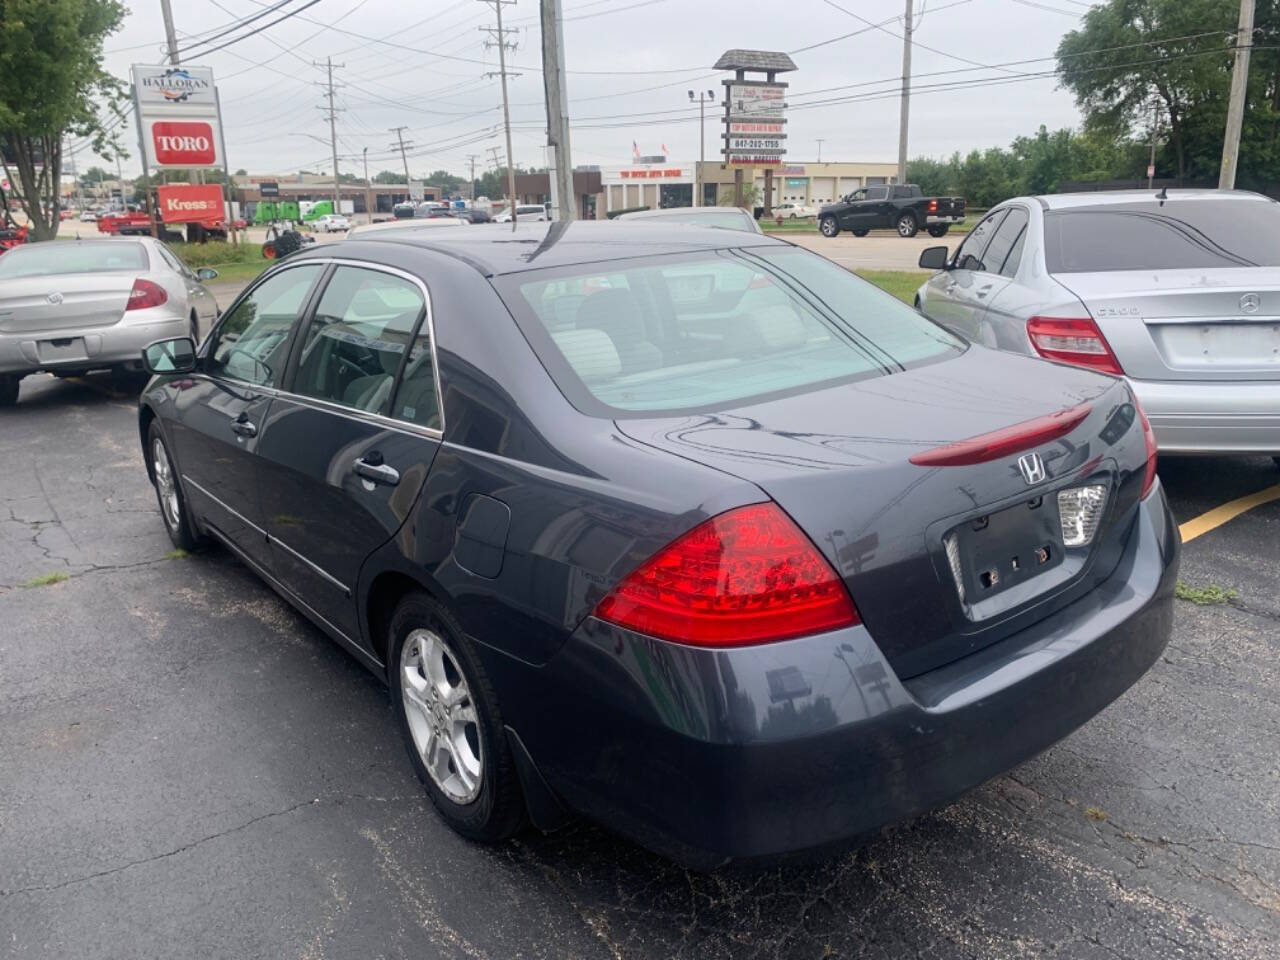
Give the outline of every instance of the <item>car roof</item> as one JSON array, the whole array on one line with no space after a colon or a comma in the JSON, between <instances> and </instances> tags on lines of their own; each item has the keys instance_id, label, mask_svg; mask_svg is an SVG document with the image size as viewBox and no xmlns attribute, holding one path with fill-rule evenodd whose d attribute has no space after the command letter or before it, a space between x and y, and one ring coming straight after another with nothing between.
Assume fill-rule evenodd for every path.
<instances>
[{"instance_id":1,"label":"car roof","mask_svg":"<svg viewBox=\"0 0 1280 960\"><path fill-rule=\"evenodd\" d=\"M754 247L785 247L791 244L760 234L711 227L603 221L550 222L518 223L514 231L504 226L483 226L447 231L388 231L357 239L427 249L456 257L490 276L543 268L694 251ZM337 253L343 244L324 246L324 252Z\"/></svg>"},{"instance_id":2,"label":"car roof","mask_svg":"<svg viewBox=\"0 0 1280 960\"><path fill-rule=\"evenodd\" d=\"M410 230L448 226L462 226L461 221L445 217L437 218L421 218L390 220L358 225L351 229L350 235L358 235L362 237L370 233L397 229L404 230Z\"/></svg>"},{"instance_id":3,"label":"car roof","mask_svg":"<svg viewBox=\"0 0 1280 960\"><path fill-rule=\"evenodd\" d=\"M1050 210L1137 203L1160 200L1158 189L1069 193L1038 196L1034 198L1044 208ZM1260 194L1244 190L1225 191L1206 189L1175 189L1166 191L1165 202L1198 201L1212 200L1220 202L1248 202L1252 201L1275 202Z\"/></svg>"}]
</instances>

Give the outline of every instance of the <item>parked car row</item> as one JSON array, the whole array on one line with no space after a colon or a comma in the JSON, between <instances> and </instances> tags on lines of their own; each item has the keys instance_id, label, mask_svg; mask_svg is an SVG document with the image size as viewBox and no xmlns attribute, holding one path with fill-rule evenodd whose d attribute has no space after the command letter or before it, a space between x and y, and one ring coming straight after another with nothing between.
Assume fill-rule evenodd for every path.
<instances>
[{"instance_id":1,"label":"parked car row","mask_svg":"<svg viewBox=\"0 0 1280 960\"><path fill-rule=\"evenodd\" d=\"M1280 457L1280 203L1252 193L1182 190L1088 193L1016 198L994 207L951 254L945 247L928 248L920 257L920 266L939 271L916 293L916 304L925 314L968 339L987 346L1125 377L1148 415L1162 451L1181 453L1254 453Z\"/></svg>"},{"instance_id":2,"label":"parked car row","mask_svg":"<svg viewBox=\"0 0 1280 960\"><path fill-rule=\"evenodd\" d=\"M1121 694L1158 659L1168 639L1180 544L1156 471L1155 442L1131 385L1117 376L974 345L821 256L753 230L676 224L690 213L656 212L621 222L523 223L514 230L426 229L431 220L385 225L297 253L250 285L201 345L182 335L149 344L137 426L164 523L175 545L219 541L390 687L396 722L415 770L442 818L464 836L488 842L583 814L694 867L828 848L936 806L1046 748Z\"/></svg>"}]
</instances>

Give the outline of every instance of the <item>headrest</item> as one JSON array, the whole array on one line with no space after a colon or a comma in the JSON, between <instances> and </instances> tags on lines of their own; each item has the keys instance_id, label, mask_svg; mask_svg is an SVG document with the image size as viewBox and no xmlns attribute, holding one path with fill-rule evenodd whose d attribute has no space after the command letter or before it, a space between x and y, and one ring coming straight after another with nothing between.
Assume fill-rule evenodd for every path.
<instances>
[{"instance_id":1,"label":"headrest","mask_svg":"<svg viewBox=\"0 0 1280 960\"><path fill-rule=\"evenodd\" d=\"M601 330L593 329L578 329L552 332L553 340L577 375L586 382L608 379L616 376L622 371L621 362L616 348L610 337Z\"/></svg>"}]
</instances>

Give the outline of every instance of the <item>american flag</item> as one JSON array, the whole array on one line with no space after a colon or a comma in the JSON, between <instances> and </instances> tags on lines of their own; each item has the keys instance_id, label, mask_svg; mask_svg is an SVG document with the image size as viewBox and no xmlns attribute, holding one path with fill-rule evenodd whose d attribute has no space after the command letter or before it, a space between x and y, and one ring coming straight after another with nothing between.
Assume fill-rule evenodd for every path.
<instances>
[{"instance_id":1,"label":"american flag","mask_svg":"<svg viewBox=\"0 0 1280 960\"><path fill-rule=\"evenodd\" d=\"M637 160L639 159L640 153L637 142L633 140L633 158Z\"/></svg>"}]
</instances>

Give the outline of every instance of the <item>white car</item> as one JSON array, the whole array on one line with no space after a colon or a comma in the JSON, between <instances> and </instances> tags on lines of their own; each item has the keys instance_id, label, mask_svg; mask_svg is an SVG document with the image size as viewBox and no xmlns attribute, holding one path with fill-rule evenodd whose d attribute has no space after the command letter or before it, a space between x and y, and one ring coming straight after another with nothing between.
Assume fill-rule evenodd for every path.
<instances>
[{"instance_id":1,"label":"white car","mask_svg":"<svg viewBox=\"0 0 1280 960\"><path fill-rule=\"evenodd\" d=\"M316 230L328 233L331 232L344 232L350 229L351 223L347 217L339 214L330 214L319 217L313 224Z\"/></svg>"},{"instance_id":2,"label":"white car","mask_svg":"<svg viewBox=\"0 0 1280 960\"><path fill-rule=\"evenodd\" d=\"M773 205L773 216L785 219L798 219L817 218L817 208L808 205L790 202Z\"/></svg>"},{"instance_id":3,"label":"white car","mask_svg":"<svg viewBox=\"0 0 1280 960\"><path fill-rule=\"evenodd\" d=\"M515 207L517 219L524 221L545 221L549 220L545 206L537 204L520 204ZM512 216L509 207L492 218L495 223L511 223Z\"/></svg>"},{"instance_id":4,"label":"white car","mask_svg":"<svg viewBox=\"0 0 1280 960\"><path fill-rule=\"evenodd\" d=\"M97 214L91 210L85 210L80 213L78 220L81 222L96 222L97 218Z\"/></svg>"}]
</instances>

